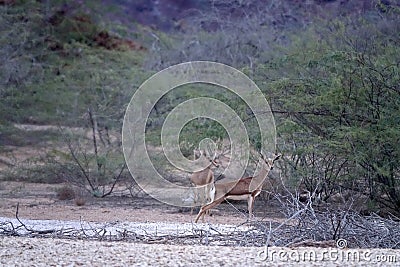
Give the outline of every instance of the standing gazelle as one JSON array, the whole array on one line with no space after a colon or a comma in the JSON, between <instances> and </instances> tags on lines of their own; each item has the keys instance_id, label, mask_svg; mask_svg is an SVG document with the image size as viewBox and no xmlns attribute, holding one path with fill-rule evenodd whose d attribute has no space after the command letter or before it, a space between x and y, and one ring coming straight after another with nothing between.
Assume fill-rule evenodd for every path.
<instances>
[{"instance_id":1,"label":"standing gazelle","mask_svg":"<svg viewBox=\"0 0 400 267\"><path fill-rule=\"evenodd\" d=\"M204 215L206 211L222 203L226 199L230 199L241 200L248 199L248 205L249 217L252 218L252 212L254 204L255 197L259 195L262 189L263 184L268 175L269 171L273 168L274 162L280 158L280 155L275 156L273 159L266 159L261 155L260 161L261 165L261 169L257 175L248 177L242 178L237 181L228 182L222 183L215 183L214 194L214 200L210 203L202 206L194 222L198 222L199 218Z\"/></svg>"},{"instance_id":2,"label":"standing gazelle","mask_svg":"<svg viewBox=\"0 0 400 267\"><path fill-rule=\"evenodd\" d=\"M216 161L208 156L207 156L205 152L203 152L203 155L208 159L210 163L205 169L195 172L191 175L190 179L194 186L202 186L207 184L214 183L214 175L212 170L212 167L218 167L218 165Z\"/></svg>"},{"instance_id":3,"label":"standing gazelle","mask_svg":"<svg viewBox=\"0 0 400 267\"><path fill-rule=\"evenodd\" d=\"M214 174L211 168L219 167L219 166L215 159L212 158L205 153L205 151L201 151L195 150L194 153L194 157L195 159L199 158L202 154L209 160L210 164L205 168L199 171L192 173L190 179L192 183L195 188L194 195L194 203L204 202L205 203L209 203L213 201L214 193L213 188L214 178ZM201 187L205 185L205 190L202 196L196 187ZM191 213L194 211L192 207Z\"/></svg>"}]
</instances>

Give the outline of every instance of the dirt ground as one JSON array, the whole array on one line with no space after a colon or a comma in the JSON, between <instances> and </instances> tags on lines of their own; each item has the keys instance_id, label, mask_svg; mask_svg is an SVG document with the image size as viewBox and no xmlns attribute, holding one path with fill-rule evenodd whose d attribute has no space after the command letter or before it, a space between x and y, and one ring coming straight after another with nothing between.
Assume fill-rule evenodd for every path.
<instances>
[{"instance_id":1,"label":"dirt ground","mask_svg":"<svg viewBox=\"0 0 400 267\"><path fill-rule=\"evenodd\" d=\"M399 266L400 256L397 250L365 250L347 249L343 250L333 247L320 248L312 247L284 248L272 247L267 250L261 247L215 246L191 245L149 244L126 242L113 242L75 239L71 240L55 238L37 238L0 236L0 266L151 266L338 266L342 265L351 266ZM25 219L100 222L168 222L180 225L193 222L196 214L190 215L190 209L184 210L176 207L172 207L156 201L148 197L135 197L121 196L98 199L88 197L84 206L76 206L73 200L59 200L56 192L62 185L37 184L17 182L0 182L0 217L15 218L16 207L19 202L19 219ZM234 203L240 211L225 203L220 205L217 210L213 210L213 215L205 220L213 224L225 224L238 225L246 221L245 215L246 203ZM279 215L279 210L273 208L273 204L267 204L262 201L256 201L255 214L258 219L272 220L278 222L283 220Z\"/></svg>"},{"instance_id":2,"label":"dirt ground","mask_svg":"<svg viewBox=\"0 0 400 267\"><path fill-rule=\"evenodd\" d=\"M62 184L40 184L17 182L6 182L0 182L0 217L4 217L15 218L17 204L19 204L19 218L43 220L80 220L98 222L129 221L130 222L165 222L188 223L193 222L195 218L197 209L191 214L190 208L183 208L170 206L159 202L147 196L136 197L132 197L127 194L119 196L114 196L103 198L85 197L85 205L81 206L77 206L73 200L59 200L57 196L57 190L63 186ZM226 203L222 204L212 211L212 216L206 216L206 222L222 224L230 224L235 225L243 223L247 220L247 203L243 201L241 202L236 202L231 205ZM263 201L256 201L255 206L255 215L258 219L267 218L281 222L282 218L277 211Z\"/></svg>"},{"instance_id":3,"label":"dirt ground","mask_svg":"<svg viewBox=\"0 0 400 267\"><path fill-rule=\"evenodd\" d=\"M272 247L268 251L262 248L250 247L192 246L181 246L158 244L144 244L116 242L105 242L86 240L75 240L32 238L21 238L5 237L0 239L0 265L5 266L297 266L386 266L399 266L398 258L394 258L396 250L356 250L352 249L346 250L314 248L299 248L295 249Z\"/></svg>"}]
</instances>

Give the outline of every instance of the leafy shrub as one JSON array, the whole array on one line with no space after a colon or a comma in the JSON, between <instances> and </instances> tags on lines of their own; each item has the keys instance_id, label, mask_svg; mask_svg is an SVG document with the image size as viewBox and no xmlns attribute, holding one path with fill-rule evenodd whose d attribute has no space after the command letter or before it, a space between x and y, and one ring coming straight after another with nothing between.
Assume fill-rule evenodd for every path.
<instances>
[{"instance_id":1,"label":"leafy shrub","mask_svg":"<svg viewBox=\"0 0 400 267\"><path fill-rule=\"evenodd\" d=\"M394 211L399 211L400 205L400 138L399 118L400 114L399 65L400 55L398 30L400 30L397 16L388 16L381 20L367 21L363 19L327 23L324 27L320 25L303 36L296 36L285 57L279 58L263 69L269 71L269 78L261 74L260 79L269 80L267 95L271 96L271 101L277 115L277 125L282 149L287 153L288 163L291 167L288 176L295 177L304 182L309 191L315 191L321 194L323 200L328 200L332 194L347 189L357 191L368 196L370 200Z\"/></svg>"}]
</instances>

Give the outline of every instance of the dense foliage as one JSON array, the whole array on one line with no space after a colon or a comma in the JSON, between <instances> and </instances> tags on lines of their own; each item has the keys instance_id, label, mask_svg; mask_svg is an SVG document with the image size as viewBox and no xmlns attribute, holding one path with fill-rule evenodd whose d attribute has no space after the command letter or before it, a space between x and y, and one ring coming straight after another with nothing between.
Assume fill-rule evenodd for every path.
<instances>
[{"instance_id":1,"label":"dense foliage","mask_svg":"<svg viewBox=\"0 0 400 267\"><path fill-rule=\"evenodd\" d=\"M400 208L400 86L400 61L398 16L396 14L377 20L369 21L362 19L332 22L323 27L312 29L303 36L297 38L286 51L285 56L278 59L267 65L260 75L260 80L268 81L266 92L270 97L279 122L278 131L281 136L281 149L290 155L291 174L304 180L309 190L316 190L326 200L335 193L349 189L368 195L371 206L378 202L395 210ZM275 73L272 79L270 73Z\"/></svg>"}]
</instances>

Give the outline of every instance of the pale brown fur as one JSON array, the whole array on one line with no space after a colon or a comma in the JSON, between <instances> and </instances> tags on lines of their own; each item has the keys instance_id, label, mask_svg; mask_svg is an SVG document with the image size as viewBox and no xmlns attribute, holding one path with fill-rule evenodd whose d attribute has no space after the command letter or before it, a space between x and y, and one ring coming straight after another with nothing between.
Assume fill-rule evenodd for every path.
<instances>
[{"instance_id":1,"label":"pale brown fur","mask_svg":"<svg viewBox=\"0 0 400 267\"><path fill-rule=\"evenodd\" d=\"M248 205L249 217L252 218L252 212L255 198L261 193L263 183L267 177L269 172L272 168L275 161L280 158L280 154L273 159L269 159L265 160L262 157L260 160L262 167L259 173L255 176L246 177L241 179L237 181L221 183L215 183L215 196L213 202L202 206L195 220L196 223L202 215L204 217L205 212L221 203L226 199L244 200L247 199L248 201Z\"/></svg>"},{"instance_id":2,"label":"pale brown fur","mask_svg":"<svg viewBox=\"0 0 400 267\"><path fill-rule=\"evenodd\" d=\"M218 167L217 161L213 160L212 160L207 157L206 153L203 152L205 156L209 159L210 163L205 169L195 172L191 175L190 179L194 187L209 185L214 183L214 174L211 168ZM194 193L194 202L196 203L200 201L202 199L197 190L195 190ZM206 194L205 197L206 197L205 201L208 203L213 201L212 195ZM191 215L193 212L193 207L191 210ZM196 159L196 155L195 153L195 157Z\"/></svg>"}]
</instances>

